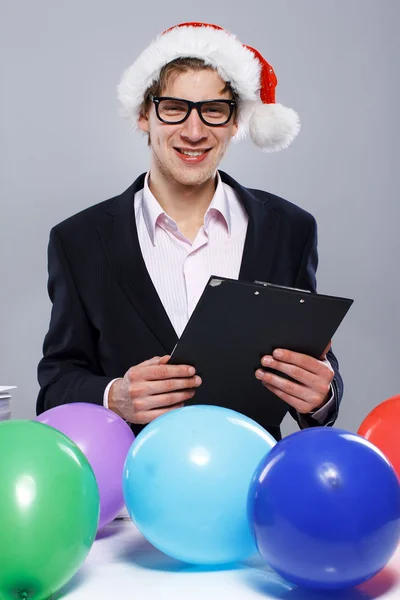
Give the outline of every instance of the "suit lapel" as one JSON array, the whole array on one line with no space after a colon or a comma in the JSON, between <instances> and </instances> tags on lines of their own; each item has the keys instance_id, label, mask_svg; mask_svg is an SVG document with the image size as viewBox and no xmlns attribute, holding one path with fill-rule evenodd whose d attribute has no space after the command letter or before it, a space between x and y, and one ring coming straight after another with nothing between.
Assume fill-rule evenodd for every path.
<instances>
[{"instance_id":1,"label":"suit lapel","mask_svg":"<svg viewBox=\"0 0 400 600\"><path fill-rule=\"evenodd\" d=\"M115 276L128 298L149 328L165 349L166 353L170 353L178 340L177 335L152 282L146 267L142 254L138 237L134 209L134 195L144 186L144 175L141 175L121 196L117 197L112 205L103 214L99 226L99 232L105 252L113 270Z\"/></svg>"},{"instance_id":2,"label":"suit lapel","mask_svg":"<svg viewBox=\"0 0 400 600\"><path fill-rule=\"evenodd\" d=\"M243 187L228 175L220 170L221 179L236 191L248 214L249 219L239 276L240 280L252 282L256 280L264 281L268 281L273 263L275 254L279 229L280 215L269 207L268 199L262 200L248 189Z\"/></svg>"}]
</instances>

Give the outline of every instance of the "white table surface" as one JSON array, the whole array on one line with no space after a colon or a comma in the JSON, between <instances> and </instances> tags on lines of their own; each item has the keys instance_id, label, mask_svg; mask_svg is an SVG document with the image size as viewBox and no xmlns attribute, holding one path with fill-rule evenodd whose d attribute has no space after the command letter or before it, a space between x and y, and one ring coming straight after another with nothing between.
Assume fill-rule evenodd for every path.
<instances>
[{"instance_id":1,"label":"white table surface","mask_svg":"<svg viewBox=\"0 0 400 600\"><path fill-rule=\"evenodd\" d=\"M125 599L140 600L242 600L261 599L312 600L365 600L378 598L382 600L400 600L400 548L385 568L377 576L356 588L330 593L308 591L297 587L283 580L264 564L260 557L256 557L247 563L224 569L201 568L182 563L171 558L158 551L143 538L130 520L115 521L100 532L84 564L75 576L55 597L60 600L121 600Z\"/></svg>"}]
</instances>

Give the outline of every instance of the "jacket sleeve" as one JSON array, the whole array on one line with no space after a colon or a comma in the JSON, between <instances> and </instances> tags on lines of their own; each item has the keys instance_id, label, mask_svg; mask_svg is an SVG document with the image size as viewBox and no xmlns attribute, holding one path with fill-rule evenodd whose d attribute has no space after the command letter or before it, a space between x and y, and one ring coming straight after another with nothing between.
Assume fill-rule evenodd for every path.
<instances>
[{"instance_id":1,"label":"jacket sleeve","mask_svg":"<svg viewBox=\"0 0 400 600\"><path fill-rule=\"evenodd\" d=\"M318 245L316 220L312 217L312 222L308 237L305 245L296 282L296 287L314 292L317 292L316 278L316 274L318 263L318 257L317 246ZM334 396L334 400L332 408L327 415L325 422L322 423L313 418L312 414L304 414L300 417L296 410L290 407L289 411L302 428L322 425L328 426L332 426L338 417L339 408L343 395L343 381L339 371L339 363L331 348L328 352L326 357L330 363L335 373L331 386L332 392Z\"/></svg>"},{"instance_id":2,"label":"jacket sleeve","mask_svg":"<svg viewBox=\"0 0 400 600\"><path fill-rule=\"evenodd\" d=\"M37 414L56 406L74 402L87 402L102 405L104 389L113 378L104 376L99 366L96 354L96 331L90 323L76 287L57 230L53 229L50 234L48 249L48 291L52 306L49 329L43 344L43 357L38 366L38 379L40 387L36 409Z\"/></svg>"}]
</instances>

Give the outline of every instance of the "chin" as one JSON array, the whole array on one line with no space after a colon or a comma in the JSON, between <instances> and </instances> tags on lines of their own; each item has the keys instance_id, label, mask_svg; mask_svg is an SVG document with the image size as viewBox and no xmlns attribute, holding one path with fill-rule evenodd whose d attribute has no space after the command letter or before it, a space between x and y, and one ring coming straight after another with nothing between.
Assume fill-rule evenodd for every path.
<instances>
[{"instance_id":1,"label":"chin","mask_svg":"<svg viewBox=\"0 0 400 600\"><path fill-rule=\"evenodd\" d=\"M170 176L178 183L182 185L201 185L205 183L214 177L218 165L209 166L206 168L192 168L188 169L184 168L172 169L170 171Z\"/></svg>"}]
</instances>

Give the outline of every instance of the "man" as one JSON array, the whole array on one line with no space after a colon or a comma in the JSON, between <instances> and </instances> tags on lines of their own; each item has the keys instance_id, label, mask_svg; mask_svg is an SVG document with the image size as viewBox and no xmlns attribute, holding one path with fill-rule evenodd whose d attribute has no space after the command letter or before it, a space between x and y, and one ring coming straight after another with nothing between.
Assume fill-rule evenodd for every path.
<instances>
[{"instance_id":1,"label":"man","mask_svg":"<svg viewBox=\"0 0 400 600\"><path fill-rule=\"evenodd\" d=\"M217 168L233 137L237 139L249 133L255 144L269 152L287 147L300 130L296 112L275 103L276 78L272 68L256 50L242 44L233 36L215 25L188 22L166 31L149 46L123 76L118 93L125 112L148 137L151 154L150 172L139 177L125 193L83 211L51 229L49 248L49 294L53 304L51 320L37 374L41 388L37 403L37 413L67 402L90 402L104 405L131 423L134 433L161 414L185 405L202 382L190 365L168 365L169 357L211 274L250 281L259 280L315 291L317 259L315 218L298 207L267 192L246 189ZM267 400L272 393L281 399L301 427L332 424L336 418L343 388L336 358L330 350L319 359L278 348L272 356L266 356L254 375L265 388L265 407L257 420L279 440L279 425L270 421Z\"/></svg>"}]
</instances>

